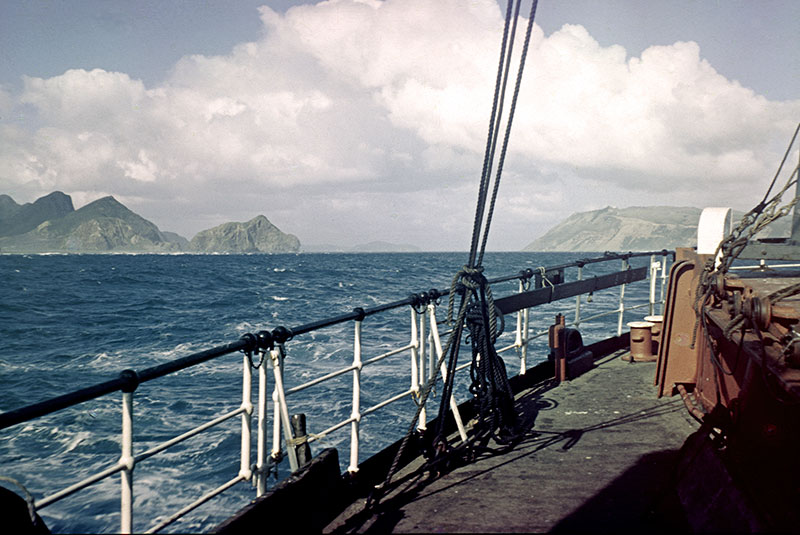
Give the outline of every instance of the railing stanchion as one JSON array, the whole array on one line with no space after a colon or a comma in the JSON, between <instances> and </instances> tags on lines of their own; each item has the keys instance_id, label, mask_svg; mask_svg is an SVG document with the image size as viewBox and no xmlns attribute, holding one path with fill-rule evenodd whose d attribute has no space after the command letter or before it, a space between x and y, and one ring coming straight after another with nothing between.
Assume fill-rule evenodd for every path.
<instances>
[{"instance_id":1,"label":"railing stanchion","mask_svg":"<svg viewBox=\"0 0 800 535\"><path fill-rule=\"evenodd\" d=\"M624 313L624 304L625 290L626 284L622 283L620 287L619 308L618 322L617 331L618 336L622 334L623 319ZM622 270L624 271L628 269L629 265L628 259L626 256L622 261Z\"/></svg>"},{"instance_id":2,"label":"railing stanchion","mask_svg":"<svg viewBox=\"0 0 800 535\"><path fill-rule=\"evenodd\" d=\"M435 314L435 307L429 304L428 308L430 316L431 331L436 351L437 360L441 358L443 351L440 337L438 331ZM462 442L467 440L465 428L456 401L451 394L449 402ZM446 383L447 377L447 371L444 361L439 369L443 379Z\"/></svg>"},{"instance_id":3,"label":"railing stanchion","mask_svg":"<svg viewBox=\"0 0 800 535\"><path fill-rule=\"evenodd\" d=\"M280 413L281 409L277 386L277 381L272 393L273 411L273 426L272 441L271 458L276 465L282 459L281 438L281 418ZM272 354L277 350L270 350L270 358L274 365L275 359L276 357ZM282 373L282 367L280 369Z\"/></svg>"},{"instance_id":4,"label":"railing stanchion","mask_svg":"<svg viewBox=\"0 0 800 535\"><path fill-rule=\"evenodd\" d=\"M417 313L412 306L410 310L411 319L410 324L411 329L410 342L411 347L410 350L411 357L410 366L410 388L414 395L418 397L420 388L419 353L419 334L417 322Z\"/></svg>"},{"instance_id":5,"label":"railing stanchion","mask_svg":"<svg viewBox=\"0 0 800 535\"><path fill-rule=\"evenodd\" d=\"M427 309L429 314L429 319L430 331L428 335L428 375L425 379L427 383L432 377L436 375L436 363L438 360L438 356L436 350L433 331L438 329L436 319L436 304L432 302L427 305Z\"/></svg>"},{"instance_id":6,"label":"railing stanchion","mask_svg":"<svg viewBox=\"0 0 800 535\"><path fill-rule=\"evenodd\" d=\"M516 334L514 345L519 349L520 361L520 369L519 374L524 376L527 366L526 362L527 352L527 337L523 333L523 326L525 322L525 316L528 309L524 308L517 311ZM525 280L520 278L518 292L523 293L526 289Z\"/></svg>"},{"instance_id":7,"label":"railing stanchion","mask_svg":"<svg viewBox=\"0 0 800 535\"><path fill-rule=\"evenodd\" d=\"M293 442L292 429L285 397L285 393L283 383L283 349L281 345L279 348L271 350L270 352L276 386L275 391L279 408L279 418L281 421L285 440L287 444L287 452L289 459L291 471L296 472L299 467L295 448Z\"/></svg>"},{"instance_id":8,"label":"railing stanchion","mask_svg":"<svg viewBox=\"0 0 800 535\"><path fill-rule=\"evenodd\" d=\"M581 301L582 295L576 295L576 303L574 323L575 328L580 328L581 310ZM579 265L577 269L577 281L583 280L583 266Z\"/></svg>"},{"instance_id":9,"label":"railing stanchion","mask_svg":"<svg viewBox=\"0 0 800 535\"><path fill-rule=\"evenodd\" d=\"M416 391L416 395L419 400L419 383L423 384L427 382L426 377L426 368L425 364L426 356L425 346L426 332L426 315L423 313L418 315L415 310L413 314L419 317L419 334L417 342L419 349L418 362L419 360L418 375L419 379ZM418 422L417 428L421 430L426 429L427 415L425 407L423 405Z\"/></svg>"},{"instance_id":10,"label":"railing stanchion","mask_svg":"<svg viewBox=\"0 0 800 535\"><path fill-rule=\"evenodd\" d=\"M663 256L663 264L661 272L661 277L660 300L659 298L660 306L660 313L664 315L665 299L665 290L668 272L667 267L667 256L665 253Z\"/></svg>"},{"instance_id":11,"label":"railing stanchion","mask_svg":"<svg viewBox=\"0 0 800 535\"><path fill-rule=\"evenodd\" d=\"M250 359L247 353L243 354L242 401L241 408L245 410L241 415L241 444L240 467L239 475L249 481L252 477L252 469L250 461L251 447L251 418L253 407L251 399L252 387L252 370L250 366Z\"/></svg>"},{"instance_id":12,"label":"railing stanchion","mask_svg":"<svg viewBox=\"0 0 800 535\"><path fill-rule=\"evenodd\" d=\"M262 363L258 371L258 413L257 446L256 471L257 475L257 497L263 495L266 491L268 476L267 448L268 424L267 390L268 392L267 379L266 363Z\"/></svg>"},{"instance_id":13,"label":"railing stanchion","mask_svg":"<svg viewBox=\"0 0 800 535\"><path fill-rule=\"evenodd\" d=\"M121 472L121 499L120 532L124 534L132 534L133 498L133 471L134 467L133 448L133 392L122 392L122 418L121 457L119 463L124 467Z\"/></svg>"},{"instance_id":14,"label":"railing stanchion","mask_svg":"<svg viewBox=\"0 0 800 535\"><path fill-rule=\"evenodd\" d=\"M522 342L523 344L521 349L522 359L521 365L526 369L527 367L527 356L529 347L530 337L529 339L530 312L530 308L525 308L523 312L523 327Z\"/></svg>"},{"instance_id":15,"label":"railing stanchion","mask_svg":"<svg viewBox=\"0 0 800 535\"><path fill-rule=\"evenodd\" d=\"M656 282L658 277L658 272L660 268L660 263L656 261L656 256L652 254L650 260L649 283L649 315L655 315Z\"/></svg>"},{"instance_id":16,"label":"railing stanchion","mask_svg":"<svg viewBox=\"0 0 800 535\"><path fill-rule=\"evenodd\" d=\"M361 356L361 334L362 320L356 320L354 330L353 372L352 412L351 415L351 437L350 462L347 469L349 473L354 473L358 471L359 457L359 426L361 417L360 410L360 374L362 365Z\"/></svg>"}]
</instances>

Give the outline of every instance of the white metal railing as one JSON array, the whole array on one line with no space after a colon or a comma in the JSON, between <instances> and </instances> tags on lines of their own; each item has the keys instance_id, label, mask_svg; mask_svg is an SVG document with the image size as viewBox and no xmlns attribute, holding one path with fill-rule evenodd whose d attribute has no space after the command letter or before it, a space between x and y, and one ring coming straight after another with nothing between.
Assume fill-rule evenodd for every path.
<instances>
[{"instance_id":1,"label":"white metal railing","mask_svg":"<svg viewBox=\"0 0 800 535\"><path fill-rule=\"evenodd\" d=\"M729 268L731 270L755 270L778 269L793 269L800 268L800 264L794 263L768 264L765 259L762 259L758 265L736 265Z\"/></svg>"},{"instance_id":2,"label":"white metal railing","mask_svg":"<svg viewBox=\"0 0 800 535\"><path fill-rule=\"evenodd\" d=\"M115 464L66 488L35 501L35 509L41 509L119 472L121 476L121 508L120 533L134 532L133 515L134 472L138 464L167 449L226 421L241 416L241 445L239 470L235 477L203 495L174 514L150 527L148 533L157 532L208 501L240 482L252 482L256 489L256 496L262 496L267 491L267 480L271 471L284 456L284 446L292 472L299 469L289 417L287 398L352 371L352 404L350 416L317 433L309 433L306 439L309 444L345 427L350 427L350 452L347 470L352 473L358 471L360 427L363 418L401 399L420 397L420 386L438 372L446 380L447 369L443 364L439 370L434 369L442 353L441 337L450 334L449 329L440 334L437 299L432 299L421 308L410 307L410 342L363 360L362 329L365 314L363 310L347 320L354 322L353 351L352 364L287 389L284 385L284 360L286 348L283 339L269 346L249 340L245 343L210 351L220 355L240 350L244 353L242 360L242 398L239 408L220 414L203 424L134 455L133 432L133 398L138 382L122 389L121 455ZM361 374L364 369L386 359L406 353L410 354L410 386L364 409L361 405ZM648 302L627 306L625 284L620 285L619 297L614 308L582 318L582 294L576 297L573 325L577 326L605 316L617 314L617 334L621 334L624 312L646 307L653 313L657 304L664 305L664 292L667 275L667 257L665 252L660 263L653 254L650 259ZM513 343L499 349L498 354L516 350L520 361L520 374L525 374L529 344L548 333L548 329L530 334L531 308L517 310ZM273 404L273 428L271 449L268 456L268 367L272 369L274 385L270 396ZM455 400L452 395L449 404L462 441L468 437ZM254 408L258 414L255 461L251 459L252 441L251 424ZM149 379L165 375L169 372L157 367L143 371L141 376ZM252 404L252 372L255 368L258 374L257 405ZM517 293L529 291L531 277L520 277ZM584 280L583 263L577 263L577 280ZM427 416L423 408L418 426L424 430ZM626 256L622 261L623 272L631 266ZM469 367L471 362L457 366L456 372ZM655 291L659 277L661 284L658 298ZM394 307L379 307L378 312ZM206 355L196 354L208 360Z\"/></svg>"}]
</instances>

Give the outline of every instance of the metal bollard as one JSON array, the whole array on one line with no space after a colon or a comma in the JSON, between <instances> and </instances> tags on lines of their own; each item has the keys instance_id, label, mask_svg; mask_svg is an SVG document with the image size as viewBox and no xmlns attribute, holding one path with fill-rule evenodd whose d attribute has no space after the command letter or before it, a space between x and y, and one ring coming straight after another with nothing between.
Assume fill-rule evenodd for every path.
<instances>
[{"instance_id":1,"label":"metal bollard","mask_svg":"<svg viewBox=\"0 0 800 535\"><path fill-rule=\"evenodd\" d=\"M291 420L291 424L294 437L294 447L296 452L298 463L298 467L301 468L309 463L312 458L310 447L307 441L306 420L305 414L300 413L292 415Z\"/></svg>"},{"instance_id":2,"label":"metal bollard","mask_svg":"<svg viewBox=\"0 0 800 535\"><path fill-rule=\"evenodd\" d=\"M663 315L651 315L645 317L643 321L653 323L653 327L651 328L652 342L652 351L654 355L658 354L660 344L661 340L661 335L663 324Z\"/></svg>"},{"instance_id":3,"label":"metal bollard","mask_svg":"<svg viewBox=\"0 0 800 535\"><path fill-rule=\"evenodd\" d=\"M562 314L557 314L555 318L555 324L550 327L549 332L549 344L552 350L555 358L554 364L555 368L555 379L560 383L567 380L566 361L566 345L564 340L565 318Z\"/></svg>"},{"instance_id":4,"label":"metal bollard","mask_svg":"<svg viewBox=\"0 0 800 535\"><path fill-rule=\"evenodd\" d=\"M626 323L630 330L630 354L621 356L623 360L628 360L632 362L649 362L657 360L652 351L652 340L651 329L654 324L650 322L640 321Z\"/></svg>"}]
</instances>

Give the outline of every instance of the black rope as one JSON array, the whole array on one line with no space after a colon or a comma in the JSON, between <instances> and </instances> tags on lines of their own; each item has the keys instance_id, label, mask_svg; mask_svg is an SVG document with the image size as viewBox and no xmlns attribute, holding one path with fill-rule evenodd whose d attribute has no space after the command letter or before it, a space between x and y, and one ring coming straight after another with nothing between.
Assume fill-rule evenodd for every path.
<instances>
[{"instance_id":1,"label":"black rope","mask_svg":"<svg viewBox=\"0 0 800 535\"><path fill-rule=\"evenodd\" d=\"M774 185L777 179L780 174L793 146L798 134L800 130L800 123L798 123L791 140L775 175L772 180L770 185L760 204L765 204Z\"/></svg>"},{"instance_id":2,"label":"black rope","mask_svg":"<svg viewBox=\"0 0 800 535\"><path fill-rule=\"evenodd\" d=\"M490 206L486 221L480 252L476 265L481 265L484 255L498 191L512 125L517 103L526 58L536 10L538 4L538 0L533 0L530 13L522 52L512 101L509 111L509 115L503 144L498 164Z\"/></svg>"},{"instance_id":3,"label":"black rope","mask_svg":"<svg viewBox=\"0 0 800 535\"><path fill-rule=\"evenodd\" d=\"M508 378L504 362L494 348L495 334L487 330L489 320L487 312L490 308L486 294L481 287L480 296L480 305L477 309L478 314L468 314L467 320L473 348L473 365L471 369L471 380L470 391L477 399L479 416L473 440L478 440L491 435L498 444L508 444L519 435L517 428L516 413L514 409L514 396Z\"/></svg>"},{"instance_id":4,"label":"black rope","mask_svg":"<svg viewBox=\"0 0 800 535\"><path fill-rule=\"evenodd\" d=\"M475 215L468 266L474 267L479 239L490 175L493 156L493 147L496 142L497 129L500 121L501 110L498 112L500 102L502 102L501 93L503 86L503 74L506 61L506 48L511 17L513 0L508 0L505 22L496 82L491 113L486 147Z\"/></svg>"}]
</instances>

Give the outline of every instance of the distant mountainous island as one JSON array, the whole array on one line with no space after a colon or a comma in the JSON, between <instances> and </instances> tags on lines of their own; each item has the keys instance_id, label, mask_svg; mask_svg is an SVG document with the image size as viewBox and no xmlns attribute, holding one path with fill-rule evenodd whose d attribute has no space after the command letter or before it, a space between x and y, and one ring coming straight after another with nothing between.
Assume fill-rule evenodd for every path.
<instances>
[{"instance_id":1,"label":"distant mountainous island","mask_svg":"<svg viewBox=\"0 0 800 535\"><path fill-rule=\"evenodd\" d=\"M573 214L525 247L523 251L554 252L647 251L696 246L697 230L701 209L690 207L659 206L616 208L610 206L602 209ZM788 236L790 232L790 218L781 218L757 237L771 237ZM733 211L733 225L743 217L743 212Z\"/></svg>"},{"instance_id":2,"label":"distant mountainous island","mask_svg":"<svg viewBox=\"0 0 800 535\"><path fill-rule=\"evenodd\" d=\"M283 233L262 214L245 223L228 223L200 232L190 241L174 233L161 231L156 225L133 212L111 196L104 197L75 210L70 196L60 192L54 192L33 202L21 205L8 195L0 195L0 253L36 253L55 252L78 253L151 252L248 253L291 253L300 251L300 242L296 236Z\"/></svg>"},{"instance_id":3,"label":"distant mountainous island","mask_svg":"<svg viewBox=\"0 0 800 535\"><path fill-rule=\"evenodd\" d=\"M296 253L301 251L301 243L296 236L282 232L262 214L246 222L229 222L198 233L190 240L171 232L161 231L156 225L135 213L111 196L104 197L75 210L70 196L57 191L21 206L8 195L0 195L0 253L123 253L127 252L268 253ZM699 208L656 206L619 208L609 207L597 210L574 213L525 247L522 251L541 252L557 252L644 251L690 247L696 244L697 225L701 212ZM349 247L326 245L310 245L302 248L303 252L419 252L419 247L377 241ZM760 234L761 238L787 236L790 232L790 217L779 220ZM734 224L742 217L742 212L733 211Z\"/></svg>"}]
</instances>

